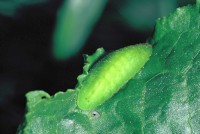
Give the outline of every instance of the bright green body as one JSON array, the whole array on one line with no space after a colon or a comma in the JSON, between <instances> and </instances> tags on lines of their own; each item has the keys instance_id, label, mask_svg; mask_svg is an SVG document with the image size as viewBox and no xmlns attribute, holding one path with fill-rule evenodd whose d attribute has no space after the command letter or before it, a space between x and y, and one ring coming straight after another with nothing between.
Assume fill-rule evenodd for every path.
<instances>
[{"instance_id":1,"label":"bright green body","mask_svg":"<svg viewBox=\"0 0 200 134\"><path fill-rule=\"evenodd\" d=\"M128 80L135 76L135 75L144 65L148 60L152 52L152 48L151 46L147 44L142 44L144 45L135 45L126 47L115 51L111 53L104 58L100 61L90 70L88 75L83 82L81 87L79 91L78 99L77 103L80 109L87 110L92 109L101 104L108 99L113 96L113 94L117 92L122 86L126 84Z\"/></svg>"}]
</instances>

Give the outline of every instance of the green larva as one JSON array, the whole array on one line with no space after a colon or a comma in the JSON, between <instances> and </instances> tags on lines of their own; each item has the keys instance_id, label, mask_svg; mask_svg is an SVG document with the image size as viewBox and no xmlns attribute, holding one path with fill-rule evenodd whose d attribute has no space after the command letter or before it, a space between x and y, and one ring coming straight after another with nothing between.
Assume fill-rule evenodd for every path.
<instances>
[{"instance_id":1,"label":"green larva","mask_svg":"<svg viewBox=\"0 0 200 134\"><path fill-rule=\"evenodd\" d=\"M133 45L123 48L120 49L110 53L97 63L93 66L93 67L89 72L86 78L83 80L82 85L79 90L78 98L77 103L78 107L83 110L88 110L93 109L104 102L108 99L113 96L113 94L117 92L122 86L126 84L128 80L135 76L136 73L140 71L140 70L149 59L151 55L152 51L152 49L151 45L147 44L139 44L137 45Z\"/></svg>"}]
</instances>

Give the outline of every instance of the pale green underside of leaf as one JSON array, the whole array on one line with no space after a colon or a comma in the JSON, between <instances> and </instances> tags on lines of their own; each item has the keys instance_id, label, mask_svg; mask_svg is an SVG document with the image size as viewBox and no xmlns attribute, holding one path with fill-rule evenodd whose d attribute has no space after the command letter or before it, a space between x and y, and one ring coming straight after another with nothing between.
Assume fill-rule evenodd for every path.
<instances>
[{"instance_id":1,"label":"pale green underside of leaf","mask_svg":"<svg viewBox=\"0 0 200 134\"><path fill-rule=\"evenodd\" d=\"M92 111L82 111L76 106L77 90L69 90L64 93L58 93L52 97L45 93L40 91L32 92L28 94L27 113L25 117L25 121L21 129L20 133L37 134L55 133L82 134L93 134L112 133L121 134L134 133L141 134L145 133L158 134L168 134L181 133L181 134L200 133L200 57L199 53L200 49L200 18L199 9L195 6L189 6L177 9L174 13L167 17L158 20L156 26L155 35L151 42L154 46L153 53L149 61L136 77L131 80L116 94L110 99ZM99 58L94 58L94 61ZM43 96L46 96L46 100Z\"/></svg>"}]
</instances>

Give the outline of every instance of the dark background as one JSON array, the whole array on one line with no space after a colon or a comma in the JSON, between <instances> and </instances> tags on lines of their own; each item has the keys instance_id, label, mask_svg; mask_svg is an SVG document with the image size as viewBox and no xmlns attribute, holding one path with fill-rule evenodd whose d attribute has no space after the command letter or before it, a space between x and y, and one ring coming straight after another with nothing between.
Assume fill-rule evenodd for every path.
<instances>
[{"instance_id":1,"label":"dark background","mask_svg":"<svg viewBox=\"0 0 200 134\"><path fill-rule=\"evenodd\" d=\"M108 51L113 50L132 44L145 42L152 34L154 30L150 29L145 31L131 28L120 21L120 16L118 11L112 2L113 1L108 2L108 3L99 21L98 21L83 48L76 56L64 61L58 61L53 57L51 48L52 44L51 40L56 22L56 12L62 3L62 1L49 0L51 1L40 4L25 6L19 8L16 15L12 17L4 15L0 15L0 134L11 133L16 133L17 128L20 123L23 122L23 118L25 113L25 108L26 100L25 95L28 91L37 90L44 90L51 95L59 91L65 91L70 88L74 88L77 82L76 77L82 73L83 61L82 53L92 54L97 48L102 47ZM182 3L183 5L188 3Z\"/></svg>"}]
</instances>

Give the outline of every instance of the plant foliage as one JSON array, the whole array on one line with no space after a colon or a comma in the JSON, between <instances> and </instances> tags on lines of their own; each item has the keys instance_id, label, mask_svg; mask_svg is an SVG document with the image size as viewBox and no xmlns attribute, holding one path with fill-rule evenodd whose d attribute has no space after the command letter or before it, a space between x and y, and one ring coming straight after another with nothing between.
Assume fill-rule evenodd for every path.
<instances>
[{"instance_id":1,"label":"plant foliage","mask_svg":"<svg viewBox=\"0 0 200 134\"><path fill-rule=\"evenodd\" d=\"M34 91L27 94L27 111L24 122L19 129L19 133L45 134L48 133L88 134L115 133L123 134L132 133L153 133L157 134L164 133L200 133L200 73L200 19L199 4L193 6L191 5L177 9L175 12L168 16L157 20L157 22L154 36L150 42L153 46L153 53L150 59L142 70L132 79L117 93L110 99L93 110L80 110L76 105L78 90L68 90L65 92L60 92L53 96L50 96L43 91ZM86 59L86 66L83 68L86 75L89 67L103 54L102 51L97 51L94 55L90 56Z\"/></svg>"}]
</instances>

